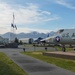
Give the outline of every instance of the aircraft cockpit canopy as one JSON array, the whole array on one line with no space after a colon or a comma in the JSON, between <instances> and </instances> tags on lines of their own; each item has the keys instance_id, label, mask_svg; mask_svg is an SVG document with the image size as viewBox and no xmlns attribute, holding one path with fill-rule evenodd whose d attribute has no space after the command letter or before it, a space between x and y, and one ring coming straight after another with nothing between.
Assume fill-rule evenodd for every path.
<instances>
[{"instance_id":1,"label":"aircraft cockpit canopy","mask_svg":"<svg viewBox=\"0 0 75 75\"><path fill-rule=\"evenodd\" d=\"M61 34L59 33L61 33L65 30L63 29L59 30L55 33Z\"/></svg>"}]
</instances>

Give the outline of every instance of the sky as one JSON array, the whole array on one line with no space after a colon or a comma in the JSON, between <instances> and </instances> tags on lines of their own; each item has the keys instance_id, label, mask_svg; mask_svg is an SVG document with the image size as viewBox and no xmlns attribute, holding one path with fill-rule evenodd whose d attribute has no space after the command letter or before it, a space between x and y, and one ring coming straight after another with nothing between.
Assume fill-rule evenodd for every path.
<instances>
[{"instance_id":1,"label":"sky","mask_svg":"<svg viewBox=\"0 0 75 75\"><path fill-rule=\"evenodd\" d=\"M37 31L41 33L41 32L46 33L52 31L56 31L60 29L68 29L75 28L75 0L0 0L0 34L3 34L7 32L11 32L11 23L13 23L13 12L14 14L14 25L18 26L17 27L17 30L14 31L17 33L22 33L20 32L28 33L33 31Z\"/></svg>"}]
</instances>

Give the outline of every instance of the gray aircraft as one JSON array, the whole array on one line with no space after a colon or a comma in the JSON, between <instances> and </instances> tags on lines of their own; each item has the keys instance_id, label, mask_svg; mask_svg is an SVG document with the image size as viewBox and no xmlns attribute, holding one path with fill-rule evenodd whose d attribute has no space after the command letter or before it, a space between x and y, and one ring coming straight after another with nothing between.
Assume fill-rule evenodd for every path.
<instances>
[{"instance_id":1,"label":"gray aircraft","mask_svg":"<svg viewBox=\"0 0 75 75\"><path fill-rule=\"evenodd\" d=\"M43 41L46 43L55 44L61 44L63 50L63 47L65 52L65 45L68 44L70 45L75 44L75 29L61 29L59 30L58 30L54 36L46 38L40 41L44 42Z\"/></svg>"}]
</instances>

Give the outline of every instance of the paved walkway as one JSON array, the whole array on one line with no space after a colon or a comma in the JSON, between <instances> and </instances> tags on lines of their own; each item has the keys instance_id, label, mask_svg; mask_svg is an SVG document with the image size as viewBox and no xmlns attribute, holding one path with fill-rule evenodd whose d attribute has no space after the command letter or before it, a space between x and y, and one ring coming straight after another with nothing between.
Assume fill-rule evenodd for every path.
<instances>
[{"instance_id":1,"label":"paved walkway","mask_svg":"<svg viewBox=\"0 0 75 75\"><path fill-rule=\"evenodd\" d=\"M18 48L17 50L12 49L11 51L11 49L7 51L5 50L2 51L9 57L17 64L25 71L29 74L27 75L75 75L75 73L69 71L58 67L54 65L49 64L45 62L39 60L29 56L21 54L18 52Z\"/></svg>"}]
</instances>

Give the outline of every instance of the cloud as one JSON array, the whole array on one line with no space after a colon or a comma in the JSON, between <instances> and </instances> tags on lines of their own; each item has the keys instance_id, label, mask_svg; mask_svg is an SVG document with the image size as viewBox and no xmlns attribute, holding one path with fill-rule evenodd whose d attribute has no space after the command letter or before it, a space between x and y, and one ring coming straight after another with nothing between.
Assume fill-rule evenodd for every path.
<instances>
[{"instance_id":1,"label":"cloud","mask_svg":"<svg viewBox=\"0 0 75 75\"><path fill-rule=\"evenodd\" d=\"M3 34L7 32L11 32L11 28L7 26L2 27L4 26L1 27L0 25L0 34Z\"/></svg>"},{"instance_id":2,"label":"cloud","mask_svg":"<svg viewBox=\"0 0 75 75\"><path fill-rule=\"evenodd\" d=\"M50 30L50 29L37 29L37 28L34 29L34 28L27 28L26 26L25 28L19 28L17 30L15 30L15 33L17 34L22 32L24 32L24 33L30 33L30 32L36 31L40 33L47 33L52 31L57 31L58 30L58 28L55 29L54 30ZM7 32L11 32L12 30L11 27L0 27L0 30L1 31L0 34L3 34ZM61 29L59 28L59 29Z\"/></svg>"},{"instance_id":3,"label":"cloud","mask_svg":"<svg viewBox=\"0 0 75 75\"><path fill-rule=\"evenodd\" d=\"M15 33L17 33L17 34L22 32L26 33L30 33L31 32L36 31L40 33L47 33L51 31L54 31L52 30L44 29L40 29L34 28L36 29L32 28L26 28L28 27L22 28L23 27L19 28L16 30L14 28ZM0 34L3 34L7 32L12 32L13 28L12 30L11 27L0 27L0 32L1 30Z\"/></svg>"},{"instance_id":4,"label":"cloud","mask_svg":"<svg viewBox=\"0 0 75 75\"><path fill-rule=\"evenodd\" d=\"M10 16L11 18L10 14L11 16L10 12L11 14L11 9L7 4L1 3L0 3L0 26L10 25L9 24L9 23L11 20Z\"/></svg>"},{"instance_id":5,"label":"cloud","mask_svg":"<svg viewBox=\"0 0 75 75\"><path fill-rule=\"evenodd\" d=\"M2 30L2 33L6 32L4 31L9 31L13 18L12 14L13 16L13 12L14 12L15 18L15 23L18 25L24 25L24 26L28 24L33 24L34 22L34 24L48 21L56 20L60 17L56 16L53 16L55 15L50 12L45 10L41 10L39 6L37 5L31 4L33 3L28 3L24 6L20 5L16 4L18 5L12 5L5 3L1 1L0 4L0 30L3 26L5 28ZM5 29L6 27L6 30L3 30Z\"/></svg>"},{"instance_id":6,"label":"cloud","mask_svg":"<svg viewBox=\"0 0 75 75\"><path fill-rule=\"evenodd\" d=\"M23 8L23 7L19 9L18 8L18 12L16 11L15 10L16 18L19 20L15 21L20 24L25 24L34 23L38 23L48 21L55 20L56 17L52 17L53 14L52 13L48 11L44 11L40 10L41 9L37 6L30 3L31 4L26 5L28 6L26 7ZM54 19L53 20L53 18L54 18Z\"/></svg>"},{"instance_id":7,"label":"cloud","mask_svg":"<svg viewBox=\"0 0 75 75\"><path fill-rule=\"evenodd\" d=\"M67 2L70 0L55 0L56 3L64 6L71 9L75 9L75 5L74 7L71 3Z\"/></svg>"}]
</instances>

